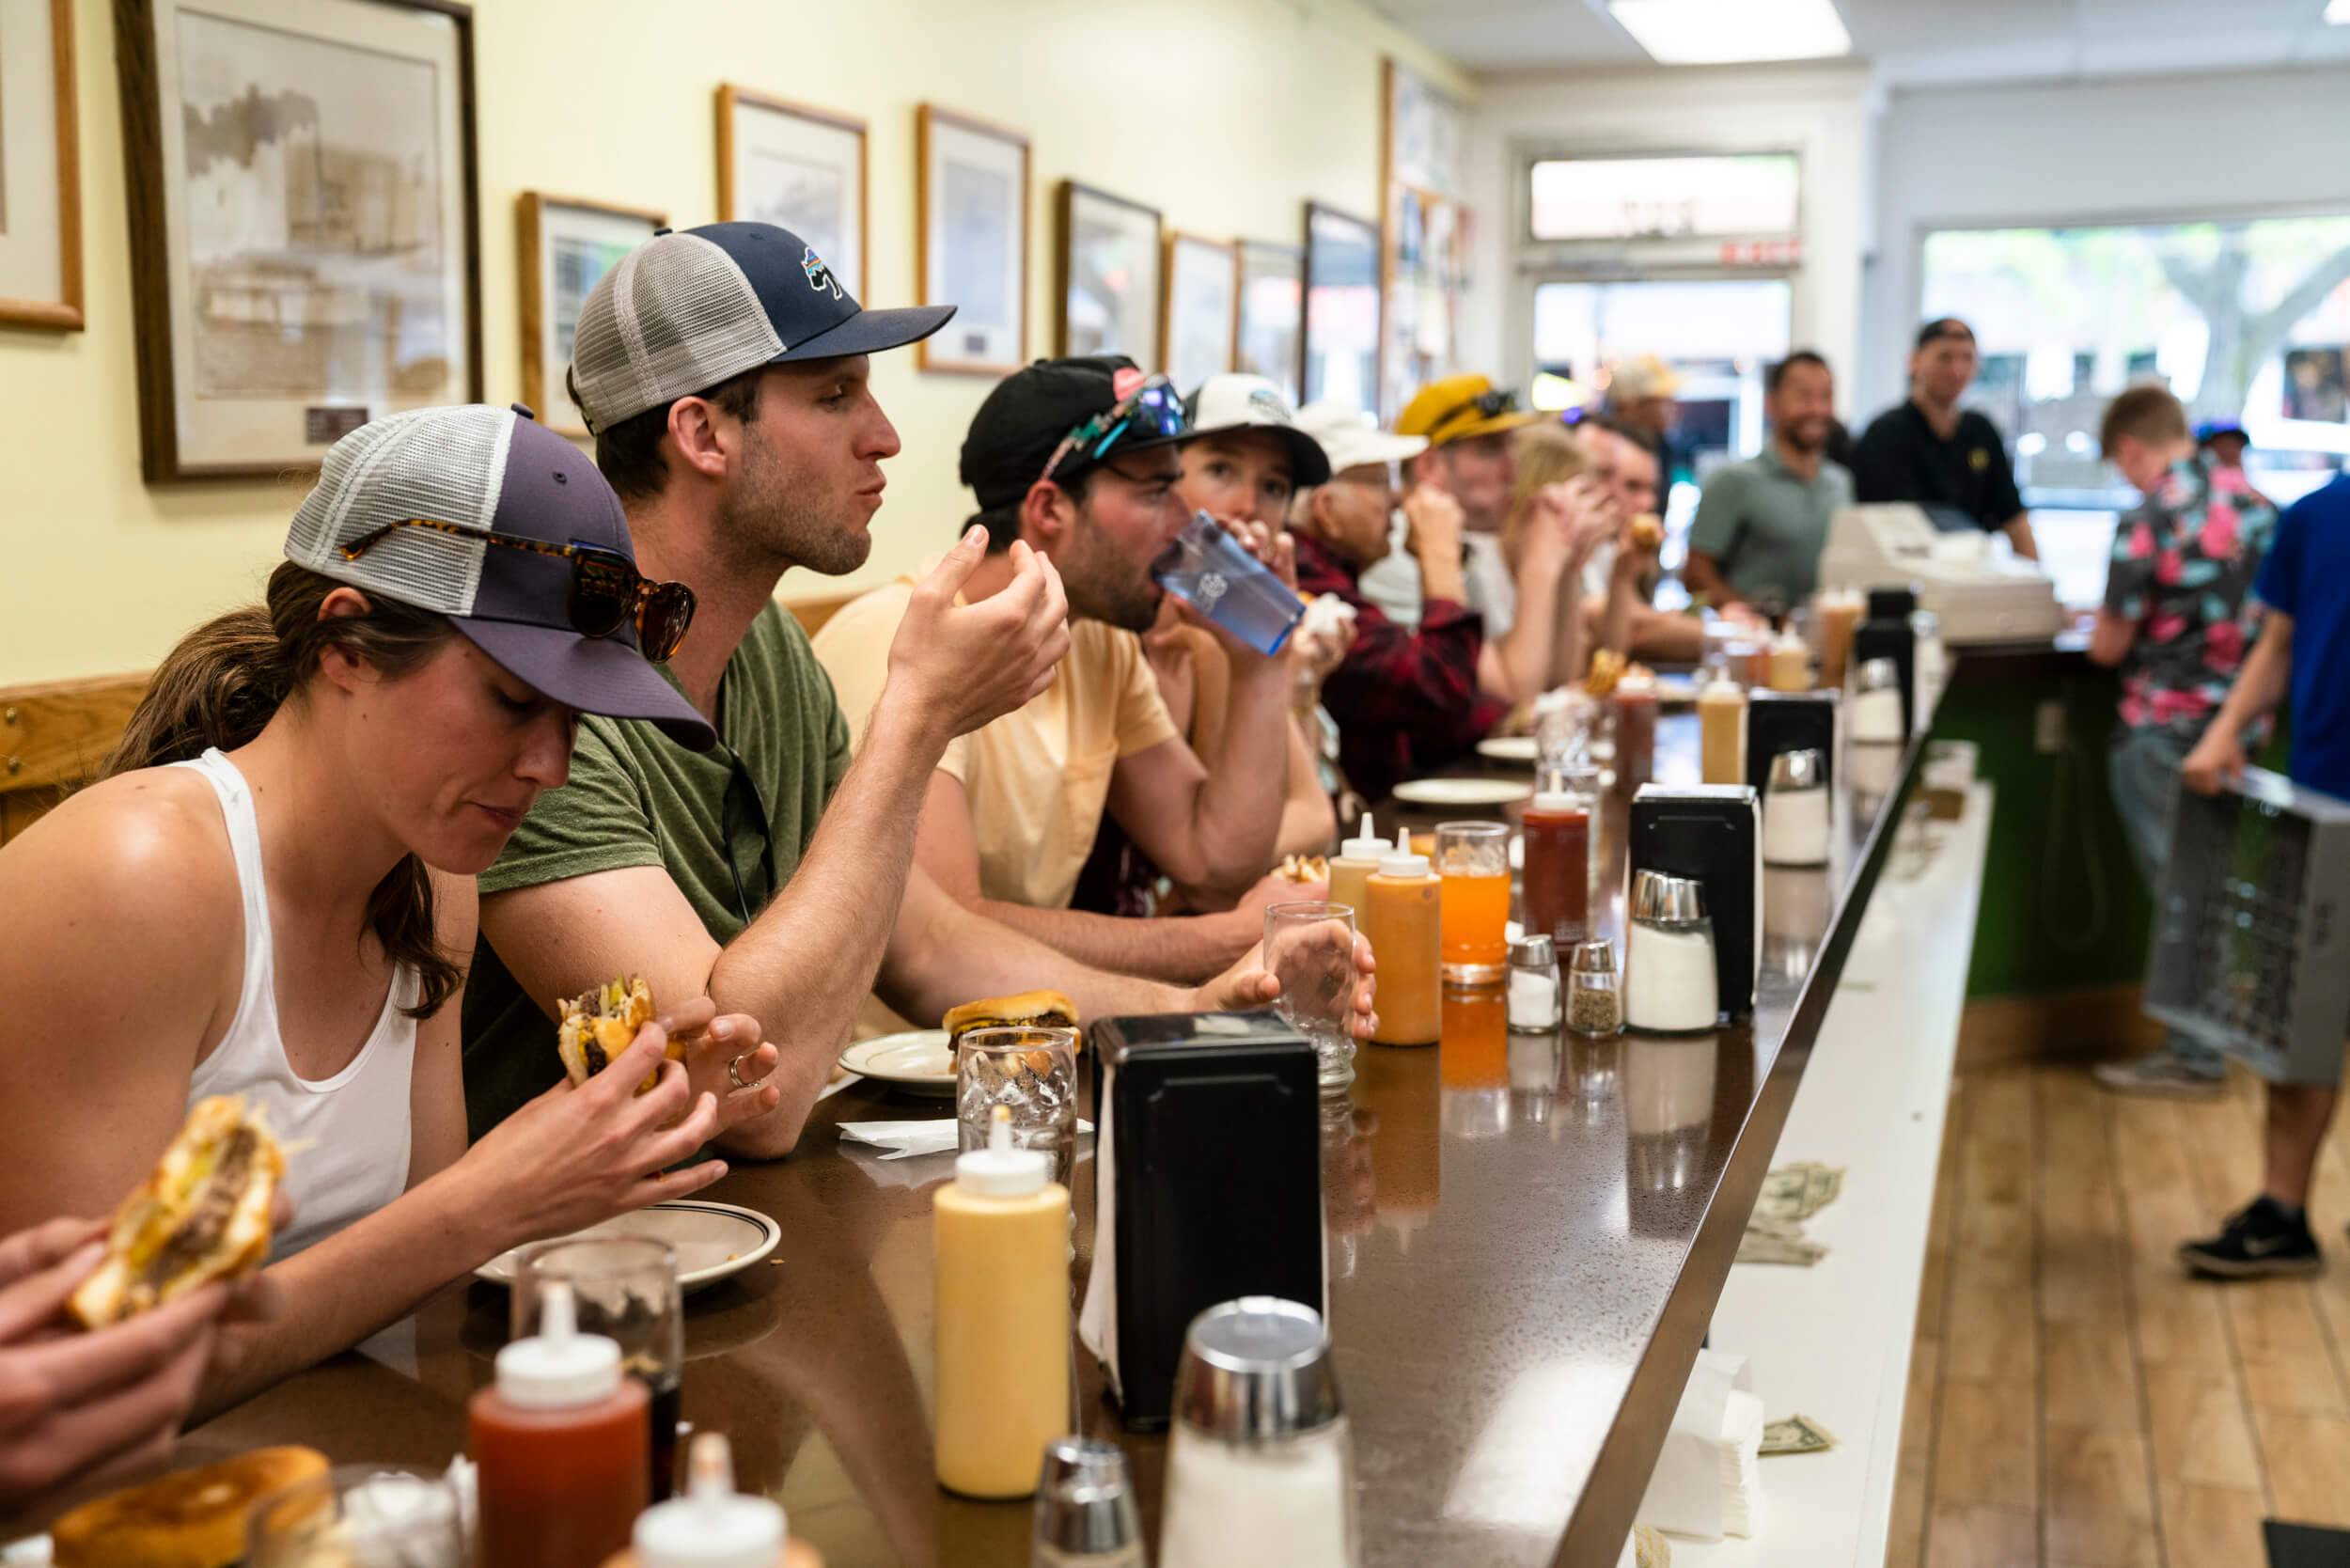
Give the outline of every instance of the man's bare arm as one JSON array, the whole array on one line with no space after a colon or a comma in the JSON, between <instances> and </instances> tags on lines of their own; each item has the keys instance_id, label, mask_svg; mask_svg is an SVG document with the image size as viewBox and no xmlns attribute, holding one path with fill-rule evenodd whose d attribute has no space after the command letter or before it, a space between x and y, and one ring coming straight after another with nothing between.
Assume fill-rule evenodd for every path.
<instances>
[{"instance_id":1,"label":"man's bare arm","mask_svg":"<svg viewBox=\"0 0 2350 1568\"><path fill-rule=\"evenodd\" d=\"M1261 935L1261 912L1247 905L1217 914L1145 920L1067 909L1045 909L988 899L981 891L978 849L966 796L960 781L942 771L932 776L916 839L916 861L949 899L995 924L1019 932L1072 961L1110 971L1189 985L1225 969L1249 949ZM1170 740L1142 756L1173 747L1192 769L1201 767L1187 747Z\"/></svg>"}]
</instances>

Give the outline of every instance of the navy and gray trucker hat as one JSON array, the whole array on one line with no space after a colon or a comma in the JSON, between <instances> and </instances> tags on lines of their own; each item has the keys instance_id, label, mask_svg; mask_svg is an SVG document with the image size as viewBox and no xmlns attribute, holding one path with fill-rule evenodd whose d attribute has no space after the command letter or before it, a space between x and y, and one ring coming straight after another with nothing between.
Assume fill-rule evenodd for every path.
<instances>
[{"instance_id":1,"label":"navy and gray trucker hat","mask_svg":"<svg viewBox=\"0 0 2350 1568\"><path fill-rule=\"evenodd\" d=\"M319 480L294 515L284 547L288 560L338 581L443 616L499 666L546 697L582 713L651 721L679 743L699 751L715 744L713 728L638 651L633 616L606 637L584 637L571 623L573 559L493 542L493 534L556 545L586 545L635 560L622 509L613 488L572 443L541 426L524 410L468 405L402 412L374 420L341 437L325 453ZM354 561L344 549L379 532Z\"/></svg>"},{"instance_id":2,"label":"navy and gray trucker hat","mask_svg":"<svg viewBox=\"0 0 2350 1568\"><path fill-rule=\"evenodd\" d=\"M590 289L577 318L571 371L574 397L592 432L764 365L873 353L911 344L937 331L955 313L953 305L868 310L850 294L811 245L781 227L757 222L724 222L682 231L662 230L621 259Z\"/></svg>"}]
</instances>

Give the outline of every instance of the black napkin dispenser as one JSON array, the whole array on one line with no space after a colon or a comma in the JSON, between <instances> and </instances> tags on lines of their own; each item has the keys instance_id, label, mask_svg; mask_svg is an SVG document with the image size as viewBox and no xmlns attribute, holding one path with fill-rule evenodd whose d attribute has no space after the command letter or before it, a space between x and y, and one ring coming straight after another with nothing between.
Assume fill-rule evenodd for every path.
<instances>
[{"instance_id":1,"label":"black napkin dispenser","mask_svg":"<svg viewBox=\"0 0 2350 1568\"><path fill-rule=\"evenodd\" d=\"M1325 1310L1317 1052L1270 1011L1131 1016L1098 1020L1090 1028L1094 1103L1102 1131L1093 1165L1097 1228L1091 1293L1109 1283L1115 1307L1104 1313L1089 1299L1085 1321L1125 1425L1134 1430L1161 1430L1170 1419L1173 1384L1189 1324L1204 1309L1243 1295L1270 1294ZM1114 1319L1114 1341L1098 1341L1097 1318Z\"/></svg>"},{"instance_id":2,"label":"black napkin dispenser","mask_svg":"<svg viewBox=\"0 0 2350 1568\"><path fill-rule=\"evenodd\" d=\"M1714 932L1720 1012L1733 1018L1751 1013L1760 975L1762 889L1760 792L1747 785L1651 786L1642 786L1632 801L1628 837L1627 877L1646 870L1700 881Z\"/></svg>"},{"instance_id":3,"label":"black napkin dispenser","mask_svg":"<svg viewBox=\"0 0 2350 1568\"><path fill-rule=\"evenodd\" d=\"M1820 751L1824 763L1823 781L1833 787L1837 750L1836 736L1840 694L1832 690L1794 693L1757 691L1750 695L1747 715L1747 780L1759 794L1766 792L1772 760L1780 753L1810 749Z\"/></svg>"}]
</instances>

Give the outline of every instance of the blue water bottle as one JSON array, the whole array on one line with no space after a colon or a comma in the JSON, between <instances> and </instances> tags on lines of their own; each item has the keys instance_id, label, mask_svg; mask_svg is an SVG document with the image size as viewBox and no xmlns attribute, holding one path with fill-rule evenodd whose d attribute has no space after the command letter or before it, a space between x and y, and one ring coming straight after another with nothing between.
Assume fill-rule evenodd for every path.
<instances>
[{"instance_id":1,"label":"blue water bottle","mask_svg":"<svg viewBox=\"0 0 2350 1568\"><path fill-rule=\"evenodd\" d=\"M1239 639L1268 656L1280 651L1304 612L1304 602L1266 566L1252 556L1206 511L1198 511L1156 563L1153 575L1160 586Z\"/></svg>"}]
</instances>

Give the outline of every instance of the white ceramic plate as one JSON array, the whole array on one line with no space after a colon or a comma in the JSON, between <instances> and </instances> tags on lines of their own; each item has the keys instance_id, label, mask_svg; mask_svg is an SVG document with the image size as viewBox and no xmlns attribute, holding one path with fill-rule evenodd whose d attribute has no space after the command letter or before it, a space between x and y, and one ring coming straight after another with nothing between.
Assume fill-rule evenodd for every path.
<instances>
[{"instance_id":1,"label":"white ceramic plate","mask_svg":"<svg viewBox=\"0 0 2350 1568\"><path fill-rule=\"evenodd\" d=\"M648 1238L667 1242L674 1251L682 1290L690 1294L753 1266L768 1256L780 1242L780 1228L773 1219L753 1210L697 1199L666 1201L588 1228L565 1240ZM498 1255L475 1271L477 1278L510 1287L524 1249L518 1247Z\"/></svg>"},{"instance_id":2,"label":"white ceramic plate","mask_svg":"<svg viewBox=\"0 0 2350 1568\"><path fill-rule=\"evenodd\" d=\"M1532 764L1539 758L1537 740L1531 736L1489 737L1479 742L1476 749L1480 755L1495 760Z\"/></svg>"},{"instance_id":3,"label":"white ceramic plate","mask_svg":"<svg viewBox=\"0 0 2350 1568\"><path fill-rule=\"evenodd\" d=\"M1660 702L1668 705L1693 705L1698 698L1700 682L1692 677L1674 675L1656 677L1655 683Z\"/></svg>"},{"instance_id":4,"label":"white ceramic plate","mask_svg":"<svg viewBox=\"0 0 2350 1568\"><path fill-rule=\"evenodd\" d=\"M1530 784L1505 780L1465 777L1440 777L1407 781L1396 786L1394 798L1411 804L1437 806L1499 806L1526 799L1533 793Z\"/></svg>"},{"instance_id":5,"label":"white ceramic plate","mask_svg":"<svg viewBox=\"0 0 2350 1568\"><path fill-rule=\"evenodd\" d=\"M854 1043L842 1052L838 1061L847 1070L916 1093L952 1095L955 1086L955 1063L946 1030L922 1030L885 1036Z\"/></svg>"}]
</instances>

